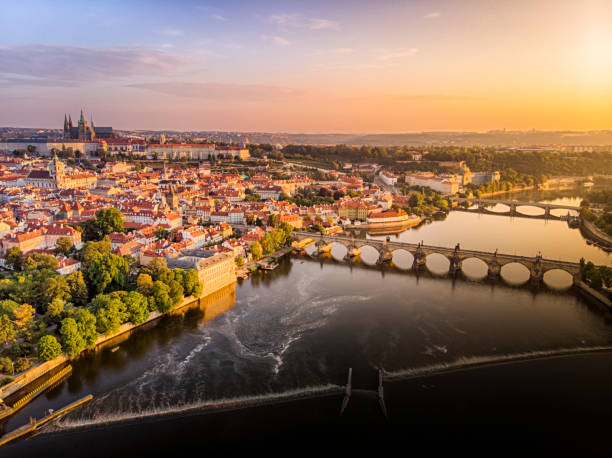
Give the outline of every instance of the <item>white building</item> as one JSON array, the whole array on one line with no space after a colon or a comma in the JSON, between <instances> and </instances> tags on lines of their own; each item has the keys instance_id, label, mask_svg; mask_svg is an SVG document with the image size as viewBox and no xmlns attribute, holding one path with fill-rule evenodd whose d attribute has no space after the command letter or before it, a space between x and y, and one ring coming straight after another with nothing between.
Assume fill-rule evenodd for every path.
<instances>
[{"instance_id":1,"label":"white building","mask_svg":"<svg viewBox=\"0 0 612 458\"><path fill-rule=\"evenodd\" d=\"M393 186L396 184L398 179L397 176L390 172L386 171L381 171L379 176L380 176L382 182L386 184L386 185Z\"/></svg>"},{"instance_id":2,"label":"white building","mask_svg":"<svg viewBox=\"0 0 612 458\"><path fill-rule=\"evenodd\" d=\"M411 186L421 186L428 187L443 194L454 194L458 192L459 188L459 184L454 177L442 177L436 176L432 173L425 173L421 174L406 175L406 182Z\"/></svg>"}]
</instances>

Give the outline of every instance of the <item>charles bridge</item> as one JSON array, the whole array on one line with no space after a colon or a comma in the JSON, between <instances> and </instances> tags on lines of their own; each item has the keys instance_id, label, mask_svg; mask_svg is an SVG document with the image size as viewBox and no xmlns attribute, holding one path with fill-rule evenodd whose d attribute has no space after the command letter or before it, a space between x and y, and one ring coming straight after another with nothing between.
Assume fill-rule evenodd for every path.
<instances>
[{"instance_id":1,"label":"charles bridge","mask_svg":"<svg viewBox=\"0 0 612 458\"><path fill-rule=\"evenodd\" d=\"M455 202L459 204L469 204L478 208L465 210L469 211L480 212L499 215L510 216L516 216L528 218L551 219L567 220L568 216L557 216L551 213L551 210L560 209L570 211L580 212L581 208L575 206L534 202L527 202L511 200L498 200L490 199L468 198L452 197L448 199L451 203ZM540 215L528 215L517 210L517 208L522 206L540 208L544 210L544 213ZM488 207L497 204L502 204L508 207L508 211L491 211ZM571 217L569 218L577 218L577 216Z\"/></svg>"},{"instance_id":2,"label":"charles bridge","mask_svg":"<svg viewBox=\"0 0 612 458\"><path fill-rule=\"evenodd\" d=\"M568 272L573 278L575 284L582 280L584 265L584 260L578 263L544 258L540 255L529 257L491 252L461 249L459 244L452 248L385 240L365 239L356 239L351 237L326 235L306 232L294 232L295 247L303 251L308 246L314 244L319 252L329 251L333 242L347 247L347 254L344 259L350 261L359 254L361 249L367 245L375 249L379 252L378 264L390 261L395 250L403 250L410 253L413 257L412 269L419 270L426 266L426 257L432 254L441 254L449 260L449 273L454 274L460 271L464 260L474 258L482 261L487 265L489 278L498 278L504 265L514 263L521 264L529 270L531 283L540 284L546 271L559 269Z\"/></svg>"}]
</instances>

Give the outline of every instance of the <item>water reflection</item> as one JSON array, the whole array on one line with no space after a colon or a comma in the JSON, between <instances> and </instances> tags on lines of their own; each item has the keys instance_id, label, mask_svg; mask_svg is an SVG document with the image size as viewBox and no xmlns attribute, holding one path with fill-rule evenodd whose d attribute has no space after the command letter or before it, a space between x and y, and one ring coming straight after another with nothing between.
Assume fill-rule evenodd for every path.
<instances>
[{"instance_id":1,"label":"water reflection","mask_svg":"<svg viewBox=\"0 0 612 458\"><path fill-rule=\"evenodd\" d=\"M503 280L507 283L511 285L520 285L524 284L529 281L530 277L530 272L528 268L521 264L517 263L511 263L504 265L501 269L500 274Z\"/></svg>"},{"instance_id":2,"label":"water reflection","mask_svg":"<svg viewBox=\"0 0 612 458\"><path fill-rule=\"evenodd\" d=\"M432 274L439 275L445 275L449 272L450 262L447 257L443 255L438 253L427 255L426 260L426 264L427 268Z\"/></svg>"},{"instance_id":3,"label":"water reflection","mask_svg":"<svg viewBox=\"0 0 612 458\"><path fill-rule=\"evenodd\" d=\"M468 279L475 280L480 280L486 277L488 273L488 268L487 264L483 261L479 259L475 258L470 258L463 260L461 269L463 273Z\"/></svg>"}]
</instances>

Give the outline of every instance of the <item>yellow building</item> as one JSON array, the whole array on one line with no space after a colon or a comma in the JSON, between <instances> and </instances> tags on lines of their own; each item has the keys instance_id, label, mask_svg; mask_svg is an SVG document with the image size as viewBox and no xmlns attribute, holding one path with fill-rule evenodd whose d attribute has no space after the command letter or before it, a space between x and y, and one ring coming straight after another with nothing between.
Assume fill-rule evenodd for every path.
<instances>
[{"instance_id":1,"label":"yellow building","mask_svg":"<svg viewBox=\"0 0 612 458\"><path fill-rule=\"evenodd\" d=\"M338 214L340 218L347 218L351 220L356 220L365 221L367 217L369 208L366 204L359 202L350 201L339 204L338 210Z\"/></svg>"}]
</instances>

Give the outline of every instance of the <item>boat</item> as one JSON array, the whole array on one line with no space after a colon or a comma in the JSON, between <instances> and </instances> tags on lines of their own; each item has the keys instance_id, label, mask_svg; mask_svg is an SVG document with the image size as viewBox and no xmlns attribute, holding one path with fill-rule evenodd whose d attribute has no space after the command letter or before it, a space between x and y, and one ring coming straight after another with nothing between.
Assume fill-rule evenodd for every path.
<instances>
[{"instance_id":1,"label":"boat","mask_svg":"<svg viewBox=\"0 0 612 458\"><path fill-rule=\"evenodd\" d=\"M593 245L593 241L592 241L588 239L586 241L587 245Z\"/></svg>"},{"instance_id":2,"label":"boat","mask_svg":"<svg viewBox=\"0 0 612 458\"><path fill-rule=\"evenodd\" d=\"M111 351L112 352L117 352L115 351L119 350L119 346L116 346L112 348Z\"/></svg>"}]
</instances>

